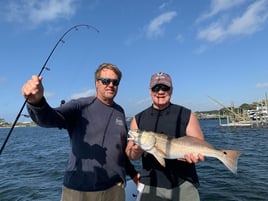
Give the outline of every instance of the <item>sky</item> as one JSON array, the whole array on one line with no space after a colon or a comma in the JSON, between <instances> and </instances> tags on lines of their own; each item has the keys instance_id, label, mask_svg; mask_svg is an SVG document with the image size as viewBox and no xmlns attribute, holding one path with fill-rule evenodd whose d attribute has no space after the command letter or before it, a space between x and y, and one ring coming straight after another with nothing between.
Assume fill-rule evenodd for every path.
<instances>
[{"instance_id":1,"label":"sky","mask_svg":"<svg viewBox=\"0 0 268 201\"><path fill-rule=\"evenodd\" d=\"M244 103L258 102L265 98L268 86L268 0L205 0L201 1L191 0L61 0L1 0L0 5L0 71L0 117L9 122L13 122L21 109L24 99L21 94L21 87L32 75L36 75L40 72L53 48L59 42L45 67L49 69L42 72L46 99L52 107L59 106L61 101L95 94L94 72L99 65L105 62L114 63L122 71L123 75L115 101L123 107L127 116L132 116L151 105L151 99L149 93L149 83L152 73L163 72L168 73L172 78L174 88L171 102L190 108L193 112L219 109L223 107L208 97L212 97L225 106L233 105L237 107ZM90 26L78 26L76 30L71 28L82 23ZM19 121L27 121L25 117L21 116ZM70 28L71 30L60 41L60 39ZM28 114L24 107L23 114Z\"/></svg>"}]
</instances>

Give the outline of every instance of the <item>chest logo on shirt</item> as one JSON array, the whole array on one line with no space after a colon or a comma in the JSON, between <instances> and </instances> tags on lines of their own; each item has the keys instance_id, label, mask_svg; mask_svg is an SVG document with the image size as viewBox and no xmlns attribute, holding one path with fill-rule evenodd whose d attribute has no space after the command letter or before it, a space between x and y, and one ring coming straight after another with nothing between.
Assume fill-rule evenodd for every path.
<instances>
[{"instance_id":1,"label":"chest logo on shirt","mask_svg":"<svg viewBox=\"0 0 268 201\"><path fill-rule=\"evenodd\" d=\"M116 125L121 126L125 125L124 124L122 120L123 119L116 118L116 123L115 121Z\"/></svg>"}]
</instances>

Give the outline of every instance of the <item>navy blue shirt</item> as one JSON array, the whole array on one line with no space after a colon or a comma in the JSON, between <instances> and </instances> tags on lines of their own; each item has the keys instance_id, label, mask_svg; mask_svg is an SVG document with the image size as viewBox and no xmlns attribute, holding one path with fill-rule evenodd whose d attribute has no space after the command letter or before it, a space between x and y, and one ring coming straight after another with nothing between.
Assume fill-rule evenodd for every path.
<instances>
[{"instance_id":1,"label":"navy blue shirt","mask_svg":"<svg viewBox=\"0 0 268 201\"><path fill-rule=\"evenodd\" d=\"M51 108L47 103L45 99L43 99L41 106L36 107L29 104L27 106L30 116L39 126L46 127L55 127L67 129L70 137L71 149L64 177L64 186L79 191L96 191L108 189L116 183L121 181L125 182L126 170L126 161L129 162L125 154L125 149L127 140L127 128L124 111L116 102L111 107L104 104L95 97L87 97L71 101L57 108Z\"/></svg>"}]
</instances>

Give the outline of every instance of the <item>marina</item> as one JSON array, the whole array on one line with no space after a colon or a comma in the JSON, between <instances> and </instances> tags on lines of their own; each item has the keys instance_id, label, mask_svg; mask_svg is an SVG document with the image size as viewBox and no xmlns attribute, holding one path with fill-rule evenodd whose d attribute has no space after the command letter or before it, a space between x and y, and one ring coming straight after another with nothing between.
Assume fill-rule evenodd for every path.
<instances>
[{"instance_id":1,"label":"marina","mask_svg":"<svg viewBox=\"0 0 268 201\"><path fill-rule=\"evenodd\" d=\"M267 106L261 105L263 106L257 106L256 110L247 110L242 112L241 114L237 113L233 113L226 115L225 114L225 118L220 115L222 114L219 114L219 125L222 127L267 127L268 125L268 119Z\"/></svg>"},{"instance_id":2,"label":"marina","mask_svg":"<svg viewBox=\"0 0 268 201\"><path fill-rule=\"evenodd\" d=\"M232 102L230 107L228 107L224 105L216 99L209 96L210 99L214 102L222 107L220 110L213 113L209 113L199 114L199 119L218 119L219 121L219 126L222 127L252 127L250 128L257 127L267 127L268 125L268 104L267 97L263 100L259 102L254 103L255 106L251 105L247 105L247 108L243 108L241 105L239 108L235 108L233 103Z\"/></svg>"}]
</instances>

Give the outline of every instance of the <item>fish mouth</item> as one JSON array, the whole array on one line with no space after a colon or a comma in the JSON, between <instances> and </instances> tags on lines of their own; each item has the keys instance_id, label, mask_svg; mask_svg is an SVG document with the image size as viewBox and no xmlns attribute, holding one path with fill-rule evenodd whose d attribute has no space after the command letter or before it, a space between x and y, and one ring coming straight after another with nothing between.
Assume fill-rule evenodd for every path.
<instances>
[{"instance_id":1,"label":"fish mouth","mask_svg":"<svg viewBox=\"0 0 268 201\"><path fill-rule=\"evenodd\" d=\"M128 140L134 141L135 139L135 137L131 130L128 132L129 138L128 136Z\"/></svg>"}]
</instances>

